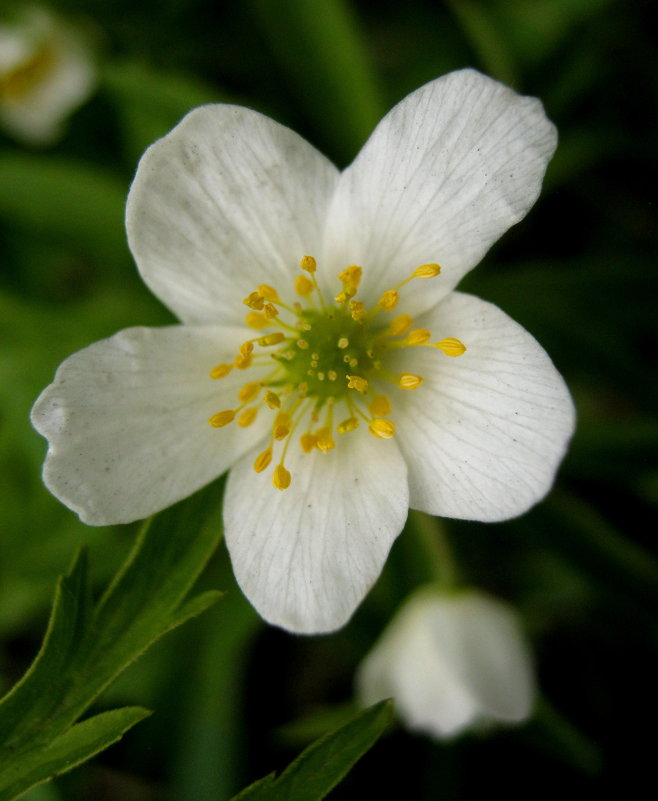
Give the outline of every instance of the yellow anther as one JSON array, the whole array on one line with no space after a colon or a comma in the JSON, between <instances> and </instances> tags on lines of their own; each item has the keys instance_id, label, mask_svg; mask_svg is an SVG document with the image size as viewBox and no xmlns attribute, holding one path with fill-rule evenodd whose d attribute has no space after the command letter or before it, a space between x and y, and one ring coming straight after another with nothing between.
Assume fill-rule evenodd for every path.
<instances>
[{"instance_id":1,"label":"yellow anther","mask_svg":"<svg viewBox=\"0 0 658 801\"><path fill-rule=\"evenodd\" d=\"M230 373L233 368L233 364L227 364L223 363L215 366L210 372L210 377L214 379L219 379L224 377Z\"/></svg>"},{"instance_id":2,"label":"yellow anther","mask_svg":"<svg viewBox=\"0 0 658 801\"><path fill-rule=\"evenodd\" d=\"M263 309L264 303L264 298L256 291L249 294L243 301L243 303L253 310L259 311Z\"/></svg>"},{"instance_id":3,"label":"yellow anther","mask_svg":"<svg viewBox=\"0 0 658 801\"><path fill-rule=\"evenodd\" d=\"M341 337L337 342L337 347L340 349L346 349L349 345L349 339L346 337Z\"/></svg>"},{"instance_id":4,"label":"yellow anther","mask_svg":"<svg viewBox=\"0 0 658 801\"><path fill-rule=\"evenodd\" d=\"M303 339L299 339L296 343L297 347L303 350L304 350L308 349L309 345L307 341Z\"/></svg>"},{"instance_id":5,"label":"yellow anther","mask_svg":"<svg viewBox=\"0 0 658 801\"><path fill-rule=\"evenodd\" d=\"M413 320L411 316L407 314L401 314L392 321L387 330L387 333L392 336L399 336L404 334L412 328Z\"/></svg>"},{"instance_id":6,"label":"yellow anther","mask_svg":"<svg viewBox=\"0 0 658 801\"><path fill-rule=\"evenodd\" d=\"M265 402L270 409L279 409L281 405L281 401L279 396L275 393L268 390L265 394Z\"/></svg>"},{"instance_id":7,"label":"yellow anther","mask_svg":"<svg viewBox=\"0 0 658 801\"><path fill-rule=\"evenodd\" d=\"M465 345L459 340L455 338L450 337L442 339L439 343L433 343L433 346L441 350L446 356L456 357L462 355L467 349Z\"/></svg>"},{"instance_id":8,"label":"yellow anther","mask_svg":"<svg viewBox=\"0 0 658 801\"><path fill-rule=\"evenodd\" d=\"M335 447L335 443L333 439L331 428L328 425L319 429L316 433L316 439L317 437L316 445L318 449L324 453L326 453Z\"/></svg>"},{"instance_id":9,"label":"yellow anther","mask_svg":"<svg viewBox=\"0 0 658 801\"><path fill-rule=\"evenodd\" d=\"M306 275L301 274L296 277L294 287L296 293L302 297L306 297L311 294L314 288L314 284Z\"/></svg>"},{"instance_id":10,"label":"yellow anther","mask_svg":"<svg viewBox=\"0 0 658 801\"><path fill-rule=\"evenodd\" d=\"M376 395L370 403L368 408L374 417L384 417L391 413L392 407L390 400L386 395L380 394L381 395Z\"/></svg>"},{"instance_id":11,"label":"yellow anther","mask_svg":"<svg viewBox=\"0 0 658 801\"><path fill-rule=\"evenodd\" d=\"M264 305L263 312L267 320L270 320L277 316L279 313L278 309L271 303L269 302Z\"/></svg>"},{"instance_id":12,"label":"yellow anther","mask_svg":"<svg viewBox=\"0 0 658 801\"><path fill-rule=\"evenodd\" d=\"M404 342L407 345L412 346L423 345L428 341L431 335L429 330L425 329L415 329L409 333Z\"/></svg>"},{"instance_id":13,"label":"yellow anther","mask_svg":"<svg viewBox=\"0 0 658 801\"><path fill-rule=\"evenodd\" d=\"M208 421L211 426L215 428L224 427L233 421L235 417L235 410L226 410L214 414Z\"/></svg>"},{"instance_id":14,"label":"yellow anther","mask_svg":"<svg viewBox=\"0 0 658 801\"><path fill-rule=\"evenodd\" d=\"M352 318L356 321L360 321L364 319L367 313L365 307L364 303L360 301L351 300L349 305Z\"/></svg>"},{"instance_id":15,"label":"yellow anther","mask_svg":"<svg viewBox=\"0 0 658 801\"><path fill-rule=\"evenodd\" d=\"M257 343L261 346L265 347L278 344L284 340L285 336L283 332L273 332L257 339Z\"/></svg>"},{"instance_id":16,"label":"yellow anther","mask_svg":"<svg viewBox=\"0 0 658 801\"><path fill-rule=\"evenodd\" d=\"M291 480L291 473L280 463L273 472L272 481L274 487L280 490L285 490L290 486Z\"/></svg>"},{"instance_id":17,"label":"yellow anther","mask_svg":"<svg viewBox=\"0 0 658 801\"><path fill-rule=\"evenodd\" d=\"M356 293L358 287L348 286L342 291L335 295L334 299L336 303L344 303L354 296Z\"/></svg>"},{"instance_id":18,"label":"yellow anther","mask_svg":"<svg viewBox=\"0 0 658 801\"><path fill-rule=\"evenodd\" d=\"M338 433L341 434L347 433L356 429L359 423L359 419L356 417L350 417L338 424L337 429Z\"/></svg>"},{"instance_id":19,"label":"yellow anther","mask_svg":"<svg viewBox=\"0 0 658 801\"><path fill-rule=\"evenodd\" d=\"M365 378L358 376L353 376L347 375L346 377L348 381L348 389L354 389L362 394L366 391L368 386L368 382Z\"/></svg>"},{"instance_id":20,"label":"yellow anther","mask_svg":"<svg viewBox=\"0 0 658 801\"><path fill-rule=\"evenodd\" d=\"M338 376L337 372L334 370L329 370L327 374L328 379L331 381L336 381Z\"/></svg>"},{"instance_id":21,"label":"yellow anther","mask_svg":"<svg viewBox=\"0 0 658 801\"><path fill-rule=\"evenodd\" d=\"M378 306L382 309L386 311L390 311L395 308L398 302L399 298L397 291L393 289L384 292L378 302Z\"/></svg>"},{"instance_id":22,"label":"yellow anther","mask_svg":"<svg viewBox=\"0 0 658 801\"><path fill-rule=\"evenodd\" d=\"M403 373L399 376L397 384L401 388L407 390L414 390L423 383L423 377L409 373Z\"/></svg>"},{"instance_id":23,"label":"yellow anther","mask_svg":"<svg viewBox=\"0 0 658 801\"><path fill-rule=\"evenodd\" d=\"M272 449L273 448L269 447L259 455L255 460L253 465L253 469L258 473L259 473L266 469L269 465L271 461L272 457Z\"/></svg>"},{"instance_id":24,"label":"yellow anther","mask_svg":"<svg viewBox=\"0 0 658 801\"><path fill-rule=\"evenodd\" d=\"M290 414L285 411L280 411L277 416L273 428L273 435L275 439L280 440L284 439L289 434L292 427L292 420Z\"/></svg>"},{"instance_id":25,"label":"yellow anther","mask_svg":"<svg viewBox=\"0 0 658 801\"><path fill-rule=\"evenodd\" d=\"M247 427L251 425L255 419L258 411L257 407L249 407L242 412L238 417L237 423L241 427Z\"/></svg>"},{"instance_id":26,"label":"yellow anther","mask_svg":"<svg viewBox=\"0 0 658 801\"><path fill-rule=\"evenodd\" d=\"M258 294L262 296L266 300L278 300L278 294L276 290L272 287L263 283L258 286Z\"/></svg>"},{"instance_id":27,"label":"yellow anther","mask_svg":"<svg viewBox=\"0 0 658 801\"><path fill-rule=\"evenodd\" d=\"M441 267L437 264L426 264L418 267L413 271L412 277L416 278L427 279L435 277L441 272Z\"/></svg>"},{"instance_id":28,"label":"yellow anther","mask_svg":"<svg viewBox=\"0 0 658 801\"><path fill-rule=\"evenodd\" d=\"M236 357L234 364L237 369L243 370L248 368L252 365L253 357L251 353L247 354L239 353Z\"/></svg>"},{"instance_id":29,"label":"yellow anther","mask_svg":"<svg viewBox=\"0 0 658 801\"><path fill-rule=\"evenodd\" d=\"M239 352L244 356L249 356L253 352L254 348L253 342L248 341L240 345Z\"/></svg>"},{"instance_id":30,"label":"yellow anther","mask_svg":"<svg viewBox=\"0 0 658 801\"><path fill-rule=\"evenodd\" d=\"M247 326L256 330L261 330L266 327L269 323L269 319L260 313L252 311L246 315L245 320Z\"/></svg>"},{"instance_id":31,"label":"yellow anther","mask_svg":"<svg viewBox=\"0 0 658 801\"><path fill-rule=\"evenodd\" d=\"M300 264L300 268L310 273L315 273L317 266L316 259L311 256L305 255L301 260Z\"/></svg>"},{"instance_id":32,"label":"yellow anther","mask_svg":"<svg viewBox=\"0 0 658 801\"><path fill-rule=\"evenodd\" d=\"M393 422L389 420L378 418L374 418L369 425L369 430L375 437L387 439L393 437L395 431L395 427Z\"/></svg>"},{"instance_id":33,"label":"yellow anther","mask_svg":"<svg viewBox=\"0 0 658 801\"><path fill-rule=\"evenodd\" d=\"M308 384L305 382L303 382L298 385L297 390L298 388L299 396L302 398L306 397L308 390Z\"/></svg>"},{"instance_id":34,"label":"yellow anther","mask_svg":"<svg viewBox=\"0 0 658 801\"><path fill-rule=\"evenodd\" d=\"M362 274L362 267L355 265L351 265L346 268L339 274L339 278L344 284L358 286L361 280Z\"/></svg>"},{"instance_id":35,"label":"yellow anther","mask_svg":"<svg viewBox=\"0 0 658 801\"><path fill-rule=\"evenodd\" d=\"M258 395L262 387L261 382L256 381L252 382L249 382L240 388L238 395L239 399L244 402L248 402Z\"/></svg>"},{"instance_id":36,"label":"yellow anther","mask_svg":"<svg viewBox=\"0 0 658 801\"><path fill-rule=\"evenodd\" d=\"M317 438L314 434L310 433L304 433L300 438L300 442L301 448L304 453L311 453L316 446L317 442Z\"/></svg>"}]
</instances>

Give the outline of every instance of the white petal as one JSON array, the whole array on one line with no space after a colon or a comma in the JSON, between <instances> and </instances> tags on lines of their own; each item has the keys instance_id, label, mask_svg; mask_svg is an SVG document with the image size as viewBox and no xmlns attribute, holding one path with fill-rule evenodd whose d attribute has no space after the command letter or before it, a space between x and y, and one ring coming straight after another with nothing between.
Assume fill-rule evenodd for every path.
<instances>
[{"instance_id":1,"label":"white petal","mask_svg":"<svg viewBox=\"0 0 658 801\"><path fill-rule=\"evenodd\" d=\"M569 392L547 354L527 332L496 307L477 298L455 292L416 323L432 332L432 342L447 337L458 337L468 348L465 354L453 358L429 347L407 348L398 356L397 366L424 377L424 383L413 392L398 391L393 405L398 441L408 463L411 506L436 515L484 521L502 520L521 514L547 494L573 431L575 414Z\"/></svg>"},{"instance_id":2,"label":"white petal","mask_svg":"<svg viewBox=\"0 0 658 801\"><path fill-rule=\"evenodd\" d=\"M251 469L256 452L244 458L229 474L224 507L225 534L236 578L247 598L267 621L297 633L319 633L337 629L347 621L379 575L392 543L404 525L408 507L406 468L395 442L375 439L364 429L340 436L335 449L327 453L303 454L294 442L286 458L286 466L293 476L289 489L280 492L272 486L269 472L257 474Z\"/></svg>"},{"instance_id":3,"label":"white petal","mask_svg":"<svg viewBox=\"0 0 658 801\"><path fill-rule=\"evenodd\" d=\"M131 328L74 354L62 363L52 384L45 389L33 407L32 424L50 441L43 478L49 489L87 523L97 525L128 522L148 516L182 499L221 474L265 433L264 420L245 429L234 424L215 430L206 422L213 413L236 406L236 390L242 383L260 378L255 369L236 371L219 381L209 378L209 370L217 363L233 360L239 343L245 339L244 331L219 327L197 328L177 326L159 329Z\"/></svg>"},{"instance_id":4,"label":"white petal","mask_svg":"<svg viewBox=\"0 0 658 801\"><path fill-rule=\"evenodd\" d=\"M358 696L363 704L369 704L386 697L394 697L401 718L409 728L444 738L458 734L477 720L493 719L511 722L521 721L530 714L534 687L530 661L513 609L480 593L471 591L450 595L430 588L421 590L405 603L359 668L356 680Z\"/></svg>"},{"instance_id":5,"label":"white petal","mask_svg":"<svg viewBox=\"0 0 658 801\"><path fill-rule=\"evenodd\" d=\"M422 87L398 104L381 122L351 167L344 171L331 205L325 252L332 272L354 262L365 268L360 298L376 300L383 290L393 287L416 267L425 263L439 263L443 270L439 279L415 281L405 287L402 300L418 313L434 303L456 286L461 277L479 262L490 246L512 225L522 219L538 197L545 168L556 147L556 132L537 99L519 96L509 88L473 70L463 70L446 75Z\"/></svg>"},{"instance_id":6,"label":"white petal","mask_svg":"<svg viewBox=\"0 0 658 801\"><path fill-rule=\"evenodd\" d=\"M130 246L144 280L156 295L185 322L204 324L241 324L246 310L240 301L261 283L273 285L281 292L290 288L302 256L318 254L328 202L338 177L336 168L297 134L253 110L229 105L209 105L194 110L170 133L150 147L141 160L128 199L126 221Z\"/></svg>"}]
</instances>

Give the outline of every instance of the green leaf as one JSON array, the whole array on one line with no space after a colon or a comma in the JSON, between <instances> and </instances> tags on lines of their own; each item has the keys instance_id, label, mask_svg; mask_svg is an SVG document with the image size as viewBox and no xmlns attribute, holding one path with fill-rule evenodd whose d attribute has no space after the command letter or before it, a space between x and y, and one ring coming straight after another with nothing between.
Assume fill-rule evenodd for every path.
<instances>
[{"instance_id":1,"label":"green leaf","mask_svg":"<svg viewBox=\"0 0 658 801\"><path fill-rule=\"evenodd\" d=\"M48 780L53 776L70 770L119 740L127 730L151 714L150 711L137 707L127 707L99 714L73 726L43 749L36 751L17 759L2 775L3 786L0 790L0 801L8 801L20 795L28 788Z\"/></svg>"},{"instance_id":2,"label":"green leaf","mask_svg":"<svg viewBox=\"0 0 658 801\"><path fill-rule=\"evenodd\" d=\"M272 774L259 780L234 797L233 801L320 801L340 782L353 766L374 744L392 721L393 706L391 701L382 701L355 716L351 721L312 744L288 767L278 779Z\"/></svg>"},{"instance_id":3,"label":"green leaf","mask_svg":"<svg viewBox=\"0 0 658 801\"><path fill-rule=\"evenodd\" d=\"M213 552L221 536L219 483L216 482L185 501L165 511L144 525L132 551L97 605L92 602L86 553L82 551L76 559L68 575L59 580L49 626L43 645L33 664L21 681L0 703L0 799L4 799L10 788L18 787L16 776L24 777L20 791L29 789L32 775L40 764L46 772L40 780L68 768L71 758L51 759L52 753L63 754L65 748L76 748L82 753L81 739L87 734L100 744L104 736L111 742L111 718L107 718L108 729L73 725L108 685L151 644L165 633L203 610L218 597L218 593L205 593L183 604L186 594ZM89 755L100 750L89 740ZM53 750L59 742L62 750Z\"/></svg>"}]
</instances>

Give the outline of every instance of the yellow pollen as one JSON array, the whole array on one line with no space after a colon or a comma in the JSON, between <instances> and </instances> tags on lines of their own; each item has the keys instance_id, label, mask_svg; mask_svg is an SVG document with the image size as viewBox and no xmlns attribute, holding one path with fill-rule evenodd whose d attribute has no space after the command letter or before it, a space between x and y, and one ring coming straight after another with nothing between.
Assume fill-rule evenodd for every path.
<instances>
[{"instance_id":1,"label":"yellow pollen","mask_svg":"<svg viewBox=\"0 0 658 801\"><path fill-rule=\"evenodd\" d=\"M386 439L393 437L395 431L395 427L393 422L389 420L378 418L376 418L371 421L369 428L370 432L376 437Z\"/></svg>"},{"instance_id":2,"label":"yellow pollen","mask_svg":"<svg viewBox=\"0 0 658 801\"><path fill-rule=\"evenodd\" d=\"M246 402L250 401L259 393L262 386L261 382L254 381L246 384L240 389L238 394L239 400Z\"/></svg>"},{"instance_id":3,"label":"yellow pollen","mask_svg":"<svg viewBox=\"0 0 658 801\"><path fill-rule=\"evenodd\" d=\"M413 390L420 386L424 379L420 376L408 373L404 373L399 376L397 383L399 387L406 390Z\"/></svg>"},{"instance_id":4,"label":"yellow pollen","mask_svg":"<svg viewBox=\"0 0 658 801\"><path fill-rule=\"evenodd\" d=\"M303 350L304 350L308 349L309 345L307 341L303 339L299 339L296 343L297 347Z\"/></svg>"},{"instance_id":5,"label":"yellow pollen","mask_svg":"<svg viewBox=\"0 0 658 801\"><path fill-rule=\"evenodd\" d=\"M278 309L271 303L267 302L264 306L263 311L266 319L270 320L277 316L279 313Z\"/></svg>"},{"instance_id":6,"label":"yellow pollen","mask_svg":"<svg viewBox=\"0 0 658 801\"><path fill-rule=\"evenodd\" d=\"M442 339L439 343L433 343L433 346L441 350L446 356L456 357L462 355L467 349L460 340L450 337Z\"/></svg>"},{"instance_id":7,"label":"yellow pollen","mask_svg":"<svg viewBox=\"0 0 658 801\"><path fill-rule=\"evenodd\" d=\"M243 303L253 310L259 311L263 309L264 303L264 299L258 292L254 291L249 294L243 301Z\"/></svg>"},{"instance_id":8,"label":"yellow pollen","mask_svg":"<svg viewBox=\"0 0 658 801\"><path fill-rule=\"evenodd\" d=\"M272 449L273 448L269 447L259 455L254 462L253 468L255 472L259 473L266 469L269 465L271 461L272 457Z\"/></svg>"},{"instance_id":9,"label":"yellow pollen","mask_svg":"<svg viewBox=\"0 0 658 801\"><path fill-rule=\"evenodd\" d=\"M273 392L268 390L265 395L265 402L270 409L279 409L281 404L280 398L277 394Z\"/></svg>"},{"instance_id":10,"label":"yellow pollen","mask_svg":"<svg viewBox=\"0 0 658 801\"><path fill-rule=\"evenodd\" d=\"M257 415L258 409L255 407L251 407L244 410L239 416L237 422L240 427L247 427L252 424L255 419Z\"/></svg>"},{"instance_id":11,"label":"yellow pollen","mask_svg":"<svg viewBox=\"0 0 658 801\"><path fill-rule=\"evenodd\" d=\"M384 292L378 302L378 306L385 311L389 311L395 308L398 302L399 297L397 291L393 289Z\"/></svg>"},{"instance_id":12,"label":"yellow pollen","mask_svg":"<svg viewBox=\"0 0 658 801\"><path fill-rule=\"evenodd\" d=\"M335 302L340 303L344 303L351 298L356 294L357 288L355 287L349 287L338 293L334 298Z\"/></svg>"},{"instance_id":13,"label":"yellow pollen","mask_svg":"<svg viewBox=\"0 0 658 801\"><path fill-rule=\"evenodd\" d=\"M356 321L363 320L366 316L366 312L364 303L360 301L351 300L349 305L352 318Z\"/></svg>"},{"instance_id":14,"label":"yellow pollen","mask_svg":"<svg viewBox=\"0 0 658 801\"><path fill-rule=\"evenodd\" d=\"M411 346L423 345L428 341L431 335L429 330L425 329L415 329L409 333L405 340L405 344Z\"/></svg>"},{"instance_id":15,"label":"yellow pollen","mask_svg":"<svg viewBox=\"0 0 658 801\"><path fill-rule=\"evenodd\" d=\"M332 436L332 432L330 426L324 426L316 432L316 436L317 440L316 445L318 449L324 453L326 453L335 447L335 443Z\"/></svg>"},{"instance_id":16,"label":"yellow pollen","mask_svg":"<svg viewBox=\"0 0 658 801\"><path fill-rule=\"evenodd\" d=\"M348 381L348 389L354 389L360 393L364 394L368 386L368 382L365 378L358 376L353 376L347 375L346 377Z\"/></svg>"},{"instance_id":17,"label":"yellow pollen","mask_svg":"<svg viewBox=\"0 0 658 801\"><path fill-rule=\"evenodd\" d=\"M268 334L257 339L259 345L264 347L278 344L282 342L285 338L284 332L273 332L275 333Z\"/></svg>"},{"instance_id":18,"label":"yellow pollen","mask_svg":"<svg viewBox=\"0 0 658 801\"><path fill-rule=\"evenodd\" d=\"M349 345L349 339L346 337L340 337L337 343L337 347L340 349L346 349Z\"/></svg>"},{"instance_id":19,"label":"yellow pollen","mask_svg":"<svg viewBox=\"0 0 658 801\"><path fill-rule=\"evenodd\" d=\"M314 284L306 275L301 274L296 277L294 286L296 293L302 297L306 297L310 295L314 288Z\"/></svg>"},{"instance_id":20,"label":"yellow pollen","mask_svg":"<svg viewBox=\"0 0 658 801\"><path fill-rule=\"evenodd\" d=\"M243 370L248 368L252 365L253 357L250 353L248 354L239 353L236 357L234 364L237 369Z\"/></svg>"},{"instance_id":21,"label":"yellow pollen","mask_svg":"<svg viewBox=\"0 0 658 801\"><path fill-rule=\"evenodd\" d=\"M353 285L357 288L360 283L362 275L362 267L355 265L351 265L344 269L338 276L342 283L352 286Z\"/></svg>"},{"instance_id":22,"label":"yellow pollen","mask_svg":"<svg viewBox=\"0 0 658 801\"><path fill-rule=\"evenodd\" d=\"M269 323L268 318L264 315L260 313L251 311L246 315L245 320L247 326L256 330L261 330L266 327Z\"/></svg>"},{"instance_id":23,"label":"yellow pollen","mask_svg":"<svg viewBox=\"0 0 658 801\"><path fill-rule=\"evenodd\" d=\"M280 411L277 416L273 428L273 435L275 439L280 440L284 439L289 434L292 427L292 420L290 414L285 411Z\"/></svg>"},{"instance_id":24,"label":"yellow pollen","mask_svg":"<svg viewBox=\"0 0 658 801\"><path fill-rule=\"evenodd\" d=\"M233 421L235 417L235 410L226 410L214 414L208 421L211 426L215 428L224 427Z\"/></svg>"},{"instance_id":25,"label":"yellow pollen","mask_svg":"<svg viewBox=\"0 0 658 801\"><path fill-rule=\"evenodd\" d=\"M314 434L310 433L304 433L300 438L300 443L303 453L311 453L316 446L317 442L317 438Z\"/></svg>"},{"instance_id":26,"label":"yellow pollen","mask_svg":"<svg viewBox=\"0 0 658 801\"><path fill-rule=\"evenodd\" d=\"M369 405L370 412L376 417L384 417L391 413L392 407L391 403L388 397L382 394L383 395L376 395Z\"/></svg>"},{"instance_id":27,"label":"yellow pollen","mask_svg":"<svg viewBox=\"0 0 658 801\"><path fill-rule=\"evenodd\" d=\"M441 272L441 267L437 264L427 264L419 266L415 269L413 273L413 277L416 278L427 279L435 277Z\"/></svg>"},{"instance_id":28,"label":"yellow pollen","mask_svg":"<svg viewBox=\"0 0 658 801\"><path fill-rule=\"evenodd\" d=\"M272 480L274 487L280 490L285 490L290 486L291 480L291 474L281 463L274 469Z\"/></svg>"},{"instance_id":29,"label":"yellow pollen","mask_svg":"<svg viewBox=\"0 0 658 801\"><path fill-rule=\"evenodd\" d=\"M337 430L339 434L347 433L356 429L359 423L359 419L353 416L343 421L337 426Z\"/></svg>"},{"instance_id":30,"label":"yellow pollen","mask_svg":"<svg viewBox=\"0 0 658 801\"><path fill-rule=\"evenodd\" d=\"M240 345L239 351L242 355L247 356L253 352L254 348L253 342L248 341Z\"/></svg>"},{"instance_id":31,"label":"yellow pollen","mask_svg":"<svg viewBox=\"0 0 658 801\"><path fill-rule=\"evenodd\" d=\"M395 318L391 323L387 331L388 334L392 336L399 336L405 334L410 329L413 324L413 320L409 314L402 314Z\"/></svg>"},{"instance_id":32,"label":"yellow pollen","mask_svg":"<svg viewBox=\"0 0 658 801\"><path fill-rule=\"evenodd\" d=\"M258 285L258 294L267 300L272 300L276 301L279 297L277 292L274 288L270 286L265 284Z\"/></svg>"},{"instance_id":33,"label":"yellow pollen","mask_svg":"<svg viewBox=\"0 0 658 801\"><path fill-rule=\"evenodd\" d=\"M210 372L210 377L214 379L219 379L224 377L230 373L233 368L233 364L217 364Z\"/></svg>"},{"instance_id":34,"label":"yellow pollen","mask_svg":"<svg viewBox=\"0 0 658 801\"><path fill-rule=\"evenodd\" d=\"M317 263L314 257L306 255L301 260L300 264L300 268L310 273L315 273L317 267Z\"/></svg>"}]
</instances>

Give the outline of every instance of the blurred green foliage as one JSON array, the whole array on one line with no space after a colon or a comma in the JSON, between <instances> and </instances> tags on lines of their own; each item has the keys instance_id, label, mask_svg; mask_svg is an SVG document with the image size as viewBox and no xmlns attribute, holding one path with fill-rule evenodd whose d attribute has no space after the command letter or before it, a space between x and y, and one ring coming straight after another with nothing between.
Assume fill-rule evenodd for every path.
<instances>
[{"instance_id":1,"label":"blurred green foliage","mask_svg":"<svg viewBox=\"0 0 658 801\"><path fill-rule=\"evenodd\" d=\"M127 325L158 325L172 320L140 283L126 246L122 220L125 195L140 152L196 104L218 101L242 102L294 127L341 166L348 164L381 114L415 87L452 69L471 65L542 99L562 138L541 198L525 222L509 232L461 287L499 305L540 339L568 381L578 404L579 426L553 495L521 519L493 526L445 520L445 528L463 578L507 599L521 608L534 646L544 701L531 725L483 739L472 735L442 746L400 731L383 740L331 798L385 797L470 799L501 785L509 799L526 797L529 786L606 797L621 786L630 798L650 765L651 745L637 728L636 711L647 707L656 650L656 507L658 501L656 323L658 65L649 17L652 2L612 0L379 0L255 0L224 4L203 0L60 0L52 6L75 22L96 48L100 80L95 96L72 116L65 138L50 148L35 150L0 135L0 498L0 684L11 685L32 659L44 628L52 586L79 544L88 543L102 583L114 571L134 538L134 527L89 529L49 496L39 480L45 445L28 424L29 407L64 356ZM329 637L299 639L260 625L233 583L222 548L201 584L230 590L225 602L157 646L109 690L102 704L146 704L157 713L99 759L29 796L32 801L93 799L221 801L252 780L288 763L301 744L333 724L351 698L351 675L396 606L426 573L411 536L402 535L375 590L346 629Z\"/></svg>"}]
</instances>

